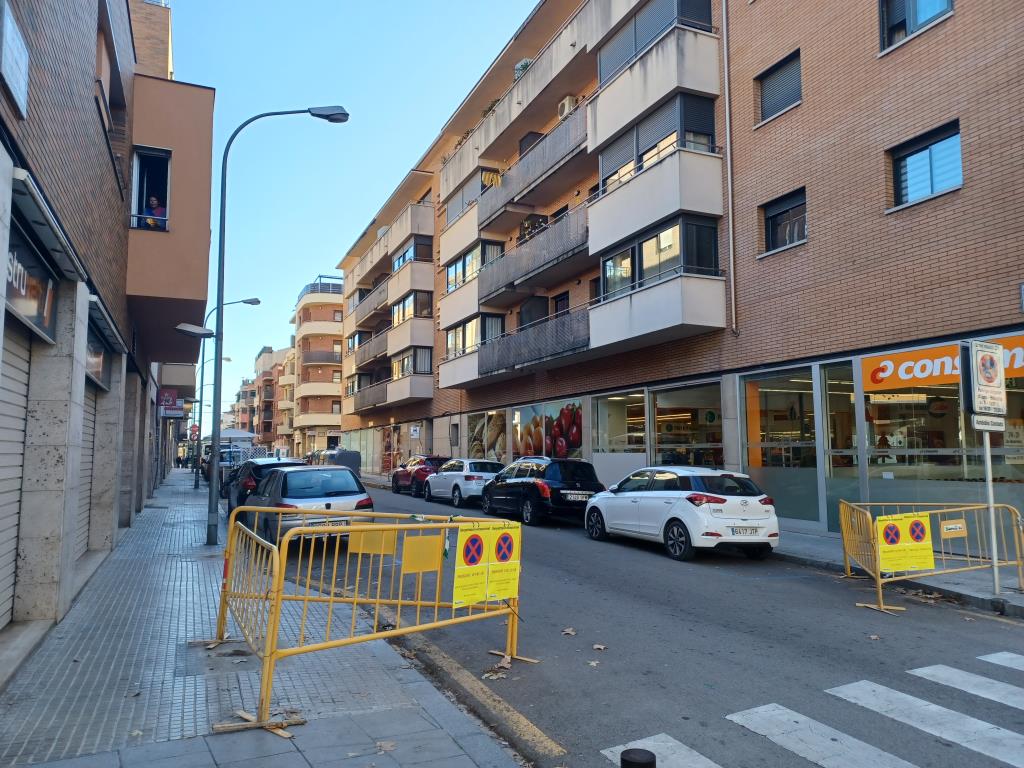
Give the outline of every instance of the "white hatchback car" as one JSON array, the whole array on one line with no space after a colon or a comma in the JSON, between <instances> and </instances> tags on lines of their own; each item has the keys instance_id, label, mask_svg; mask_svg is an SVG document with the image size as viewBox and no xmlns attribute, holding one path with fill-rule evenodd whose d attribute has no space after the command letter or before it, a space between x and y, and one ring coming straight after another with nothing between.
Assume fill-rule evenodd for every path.
<instances>
[{"instance_id":1,"label":"white hatchback car","mask_svg":"<svg viewBox=\"0 0 1024 768\"><path fill-rule=\"evenodd\" d=\"M477 459L455 458L442 465L435 474L428 476L424 488L424 498L428 501L448 498L456 508L462 507L467 500L481 497L484 486L505 467L501 462Z\"/></svg>"},{"instance_id":2,"label":"white hatchback car","mask_svg":"<svg viewBox=\"0 0 1024 768\"><path fill-rule=\"evenodd\" d=\"M698 467L680 466L660 466L637 470L607 491L593 496L587 506L584 525L591 539L602 540L613 534L663 542L669 556L678 560L692 559L695 549L712 549L726 545L740 549L751 559L764 559L779 543L779 528L773 501L747 475Z\"/></svg>"}]
</instances>

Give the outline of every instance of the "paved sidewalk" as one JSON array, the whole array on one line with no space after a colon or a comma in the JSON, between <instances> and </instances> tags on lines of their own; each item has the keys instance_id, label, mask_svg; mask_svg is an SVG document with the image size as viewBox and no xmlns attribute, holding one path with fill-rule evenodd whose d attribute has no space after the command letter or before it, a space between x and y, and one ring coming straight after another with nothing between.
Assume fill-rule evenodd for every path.
<instances>
[{"instance_id":1,"label":"paved sidewalk","mask_svg":"<svg viewBox=\"0 0 1024 768\"><path fill-rule=\"evenodd\" d=\"M259 685L259 663L255 656L230 654L244 645L223 646L212 651L189 642L213 637L222 565L221 549L205 546L206 488L194 492L190 473L173 469L169 478L79 596L71 611L22 667L0 697L0 766L59 761L60 765L85 767L147 765L151 768L205 766L332 766L510 768L519 764L481 725L454 705L387 643L378 641L295 657L279 664L274 690L275 711L297 710L311 722L293 728L293 741L260 731L211 736L211 724L232 719L235 709L255 711Z\"/></svg>"}]
</instances>

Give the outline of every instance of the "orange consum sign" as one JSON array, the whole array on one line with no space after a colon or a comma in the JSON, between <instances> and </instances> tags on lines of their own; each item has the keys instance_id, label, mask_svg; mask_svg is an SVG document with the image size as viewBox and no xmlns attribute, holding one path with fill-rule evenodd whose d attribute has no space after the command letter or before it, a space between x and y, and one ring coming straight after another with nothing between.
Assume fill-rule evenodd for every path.
<instances>
[{"instance_id":1,"label":"orange consum sign","mask_svg":"<svg viewBox=\"0 0 1024 768\"><path fill-rule=\"evenodd\" d=\"M897 352L862 358L862 379L865 392L880 392L920 386L960 383L959 344L947 344L904 352ZM1004 347L1004 358L1005 374L1007 378L1024 376L1024 335L996 338L991 341Z\"/></svg>"}]
</instances>

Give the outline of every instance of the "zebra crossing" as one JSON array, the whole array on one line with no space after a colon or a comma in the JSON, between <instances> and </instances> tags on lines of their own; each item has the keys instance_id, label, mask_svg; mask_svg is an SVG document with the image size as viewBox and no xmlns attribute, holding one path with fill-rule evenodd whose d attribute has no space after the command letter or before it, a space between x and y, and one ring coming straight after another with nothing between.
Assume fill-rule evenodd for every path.
<instances>
[{"instance_id":1,"label":"zebra crossing","mask_svg":"<svg viewBox=\"0 0 1024 768\"><path fill-rule=\"evenodd\" d=\"M1024 768L1024 735L868 680L860 681L827 689L826 693L852 705L871 711L970 751L1017 768ZM776 702L727 715L726 719L821 768L918 768L914 764ZM985 676L941 664L906 670L910 675L1018 710L1024 710L1024 688ZM600 751L613 763L618 764L618 756L625 748L646 748L658 755L658 768L741 768L717 763L667 734L663 733ZM1024 655L1010 652L1001 652L976 657L992 665L993 673L1000 668L1024 672Z\"/></svg>"}]
</instances>

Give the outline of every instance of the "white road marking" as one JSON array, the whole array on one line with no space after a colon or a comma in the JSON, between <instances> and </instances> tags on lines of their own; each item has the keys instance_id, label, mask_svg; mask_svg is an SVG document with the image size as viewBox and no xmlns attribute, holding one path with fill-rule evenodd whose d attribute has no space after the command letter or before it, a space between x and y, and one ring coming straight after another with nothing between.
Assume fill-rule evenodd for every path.
<instances>
[{"instance_id":1,"label":"white road marking","mask_svg":"<svg viewBox=\"0 0 1024 768\"><path fill-rule=\"evenodd\" d=\"M950 742L958 744L968 749L1004 762L1016 768L1024 768L1024 736L1014 732L869 681L865 680L831 689L826 692Z\"/></svg>"},{"instance_id":2,"label":"white road marking","mask_svg":"<svg viewBox=\"0 0 1024 768\"><path fill-rule=\"evenodd\" d=\"M726 716L730 720L765 737L782 747L823 768L915 768L915 766L891 754L777 704L770 704Z\"/></svg>"},{"instance_id":3,"label":"white road marking","mask_svg":"<svg viewBox=\"0 0 1024 768\"><path fill-rule=\"evenodd\" d=\"M664 733L618 746L601 750L601 754L618 766L620 762L620 755L622 751L632 748L640 748L649 750L656 755L658 768L720 768L722 767L668 735Z\"/></svg>"},{"instance_id":4,"label":"white road marking","mask_svg":"<svg viewBox=\"0 0 1024 768\"><path fill-rule=\"evenodd\" d=\"M1001 652L977 657L978 659L1020 671L1024 671L1024 655L1007 652Z\"/></svg>"},{"instance_id":5,"label":"white road marking","mask_svg":"<svg viewBox=\"0 0 1024 768\"><path fill-rule=\"evenodd\" d=\"M908 671L909 673L956 689L1018 709L1024 710L1024 689L1010 684L943 665L936 665Z\"/></svg>"}]
</instances>

